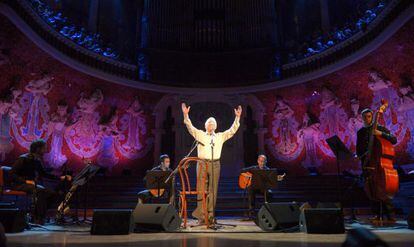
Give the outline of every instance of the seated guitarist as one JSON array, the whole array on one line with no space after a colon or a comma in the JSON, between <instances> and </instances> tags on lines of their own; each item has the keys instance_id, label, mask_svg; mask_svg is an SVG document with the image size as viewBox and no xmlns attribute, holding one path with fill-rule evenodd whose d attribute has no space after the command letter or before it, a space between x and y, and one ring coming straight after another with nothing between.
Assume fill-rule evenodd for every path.
<instances>
[{"instance_id":1,"label":"seated guitarist","mask_svg":"<svg viewBox=\"0 0 414 247\"><path fill-rule=\"evenodd\" d=\"M170 159L168 155L164 154L160 156L159 161L159 165L151 169L151 171L173 171L170 167ZM149 190L148 189L142 191L138 193L138 203L147 203L150 199L158 196L158 192L157 189ZM166 189L166 192L161 193L161 189L159 195L160 193L161 198L168 198L170 203L172 197L170 189ZM144 181L145 183L145 178Z\"/></svg>"},{"instance_id":2,"label":"seated guitarist","mask_svg":"<svg viewBox=\"0 0 414 247\"><path fill-rule=\"evenodd\" d=\"M272 191L269 189L264 191L260 189L253 189L251 185L250 187L249 185L248 190L249 213L250 218L253 214L254 216L256 194L263 194L267 199L268 200L272 198ZM242 169L241 173L242 172L250 172L253 170L269 170L270 168L266 165L267 163L267 158L264 154L260 154L257 159L257 165L252 166ZM278 181L282 181L285 175L278 175Z\"/></svg>"}]
</instances>

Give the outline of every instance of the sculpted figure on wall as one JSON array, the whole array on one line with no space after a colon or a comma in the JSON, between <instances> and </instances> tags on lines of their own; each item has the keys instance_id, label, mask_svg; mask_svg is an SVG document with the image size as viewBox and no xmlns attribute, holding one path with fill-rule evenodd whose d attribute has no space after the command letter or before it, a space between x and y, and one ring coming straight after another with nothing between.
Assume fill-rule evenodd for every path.
<instances>
[{"instance_id":1,"label":"sculpted figure on wall","mask_svg":"<svg viewBox=\"0 0 414 247\"><path fill-rule=\"evenodd\" d=\"M363 122L362 117L359 111L360 106L360 102L357 98L354 98L350 100L351 105L352 115L349 119L348 122L348 128L351 139L352 150L353 149L355 149L357 137L357 131L361 128L363 127Z\"/></svg>"},{"instance_id":2,"label":"sculpted figure on wall","mask_svg":"<svg viewBox=\"0 0 414 247\"><path fill-rule=\"evenodd\" d=\"M407 129L404 123L404 118L402 114L398 114L398 109L401 103L401 99L398 95L397 91L393 86L392 82L390 81L378 71L374 69L372 69L368 72L370 80L368 84L369 89L373 91L373 96L371 108L376 110L381 104L381 99L387 99L389 103L389 107L383 116L384 123L381 123L390 130L397 138L397 147L403 140Z\"/></svg>"},{"instance_id":3,"label":"sculpted figure on wall","mask_svg":"<svg viewBox=\"0 0 414 247\"><path fill-rule=\"evenodd\" d=\"M319 141L319 130L320 124L315 117L311 118L309 113L305 113L302 126L298 133L298 138L304 143L305 155L305 159L301 162L302 166L308 168L313 167L317 167L321 166L322 162L318 157L317 151L318 147L316 143Z\"/></svg>"},{"instance_id":4,"label":"sculpted figure on wall","mask_svg":"<svg viewBox=\"0 0 414 247\"><path fill-rule=\"evenodd\" d=\"M324 154L334 158L334 155L325 140L335 135L337 135L349 148L351 141L351 137L348 130L348 117L342 106L342 104L336 95L328 88L324 87L321 93L322 101L320 105L320 116L319 114L320 125L319 130L320 130L318 146Z\"/></svg>"},{"instance_id":5,"label":"sculpted figure on wall","mask_svg":"<svg viewBox=\"0 0 414 247\"><path fill-rule=\"evenodd\" d=\"M119 142L118 146L121 152L124 156L128 157L139 151L143 148L143 144L141 140L143 135L145 135L147 131L146 128L146 122L144 112L142 108L141 104L138 98L135 98L123 115L120 119L120 130L123 134L122 138Z\"/></svg>"},{"instance_id":6,"label":"sculpted figure on wall","mask_svg":"<svg viewBox=\"0 0 414 247\"><path fill-rule=\"evenodd\" d=\"M116 107L112 107L110 112L108 115L101 117L99 124L100 131L100 135L102 139L97 158L97 162L99 166L104 167L111 171L114 166L118 163L119 159L117 155L115 146L119 133L117 126L118 118L118 113Z\"/></svg>"},{"instance_id":7,"label":"sculpted figure on wall","mask_svg":"<svg viewBox=\"0 0 414 247\"><path fill-rule=\"evenodd\" d=\"M405 120L405 124L409 130L410 134L410 139L408 140L407 147L407 152L413 159L414 157L414 93L413 89L411 85L402 85L399 90L402 95L400 105L398 108L398 112L402 115L403 115Z\"/></svg>"},{"instance_id":8,"label":"sculpted figure on wall","mask_svg":"<svg viewBox=\"0 0 414 247\"><path fill-rule=\"evenodd\" d=\"M297 132L299 125L295 118L294 113L292 109L288 104L281 96L277 96L275 108L273 112L272 131L272 136L267 142L271 149L277 159L284 161L292 161L298 158L303 148L303 144L302 139L297 139Z\"/></svg>"},{"instance_id":9,"label":"sculpted figure on wall","mask_svg":"<svg viewBox=\"0 0 414 247\"><path fill-rule=\"evenodd\" d=\"M53 113L51 115L48 127L49 136L51 137L50 148L50 152L45 154L45 160L49 166L55 168L59 168L67 161L67 157L62 152L64 141L64 134L66 129L69 116L68 111L68 107L67 103L63 100L58 103L57 110Z\"/></svg>"},{"instance_id":10,"label":"sculpted figure on wall","mask_svg":"<svg viewBox=\"0 0 414 247\"><path fill-rule=\"evenodd\" d=\"M49 105L47 95L52 88L51 80L55 79L51 76L46 74L39 79L30 80L25 87L25 91L22 97L18 101L18 108L16 105L17 114L13 122L12 127L15 138L20 145L28 149L32 141L40 138L47 139L47 131L49 119Z\"/></svg>"},{"instance_id":11,"label":"sculpted figure on wall","mask_svg":"<svg viewBox=\"0 0 414 247\"><path fill-rule=\"evenodd\" d=\"M14 146L12 142L13 138L11 135L11 125L12 121L16 118L19 107L18 102L17 104L18 99L21 95L21 91L14 88L9 88L0 99L0 161L4 161L6 154L13 150Z\"/></svg>"},{"instance_id":12,"label":"sculpted figure on wall","mask_svg":"<svg viewBox=\"0 0 414 247\"><path fill-rule=\"evenodd\" d=\"M65 130L65 139L71 151L79 157L89 158L95 156L98 152L101 144L100 131L98 124L100 119L100 115L97 109L103 102L103 95L101 89L97 89L89 96L82 92L72 117L73 123Z\"/></svg>"}]
</instances>

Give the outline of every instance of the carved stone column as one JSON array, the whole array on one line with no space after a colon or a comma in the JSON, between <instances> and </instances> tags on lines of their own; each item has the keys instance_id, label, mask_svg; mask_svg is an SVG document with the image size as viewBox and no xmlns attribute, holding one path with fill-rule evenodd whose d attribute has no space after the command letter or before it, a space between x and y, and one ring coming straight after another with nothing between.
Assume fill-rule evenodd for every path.
<instances>
[{"instance_id":1,"label":"carved stone column","mask_svg":"<svg viewBox=\"0 0 414 247\"><path fill-rule=\"evenodd\" d=\"M161 155L161 150L162 136L165 132L165 130L161 128L157 127L151 131L154 136L154 151L153 155L154 161L156 161L158 160L160 155Z\"/></svg>"},{"instance_id":2,"label":"carved stone column","mask_svg":"<svg viewBox=\"0 0 414 247\"><path fill-rule=\"evenodd\" d=\"M154 161L158 160L161 150L162 136L165 132L165 130L163 128L163 123L165 119L165 111L160 110L162 109L157 109L157 111L154 111L153 114L155 117L155 127L152 131L152 133L154 136L154 154L153 152Z\"/></svg>"},{"instance_id":3,"label":"carved stone column","mask_svg":"<svg viewBox=\"0 0 414 247\"><path fill-rule=\"evenodd\" d=\"M154 108L153 113L155 117L155 128L151 131L154 135L154 160L158 160L158 159L161 154L162 136L166 133L164 127L164 123L166 119L166 114L167 110L171 105L171 114L174 119L174 123L172 127L173 131L176 131L177 121L176 113L177 111L175 101L175 97L172 95L164 95Z\"/></svg>"},{"instance_id":4,"label":"carved stone column","mask_svg":"<svg viewBox=\"0 0 414 247\"><path fill-rule=\"evenodd\" d=\"M258 149L259 153L265 153L265 145L264 147L265 142L264 137L268 130L266 129L268 128L256 128L255 133L257 133L258 143Z\"/></svg>"},{"instance_id":5,"label":"carved stone column","mask_svg":"<svg viewBox=\"0 0 414 247\"><path fill-rule=\"evenodd\" d=\"M264 119L266 114L265 109L263 105L257 97L253 95L247 95L246 98L246 104L250 105L253 111L253 119L255 120L256 124L255 132L257 135L258 145L258 149L259 153L264 153L265 149L265 142L264 138L266 133L268 131L266 126L264 126Z\"/></svg>"}]
</instances>

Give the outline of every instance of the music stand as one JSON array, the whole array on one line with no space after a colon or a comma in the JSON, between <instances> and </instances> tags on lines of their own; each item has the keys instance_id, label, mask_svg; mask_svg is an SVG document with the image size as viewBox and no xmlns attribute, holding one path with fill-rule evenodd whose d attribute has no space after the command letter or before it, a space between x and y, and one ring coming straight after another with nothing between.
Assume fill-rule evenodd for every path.
<instances>
[{"instance_id":1,"label":"music stand","mask_svg":"<svg viewBox=\"0 0 414 247\"><path fill-rule=\"evenodd\" d=\"M172 185L172 180L170 180L166 181L166 180L170 175L173 172L171 171L150 170L149 172L148 170L144 178L145 180L146 188L150 190L151 189L157 189L158 195L158 199L160 196L160 189L170 189Z\"/></svg>"},{"instance_id":2,"label":"music stand","mask_svg":"<svg viewBox=\"0 0 414 247\"><path fill-rule=\"evenodd\" d=\"M278 179L277 178L278 174L276 169L266 169L268 170L260 169L253 169L249 171L252 173L252 184L251 182L252 189L264 191L265 202L267 202L267 195L266 190L270 189L277 188L278 183Z\"/></svg>"},{"instance_id":3,"label":"music stand","mask_svg":"<svg viewBox=\"0 0 414 247\"><path fill-rule=\"evenodd\" d=\"M86 217L87 213L87 201L88 187L88 183L96 174L100 169L100 167L95 165L89 164L84 168L83 168L81 172L74 178L72 185L79 186L87 185L85 193L84 202L84 210L82 223L87 221ZM76 217L77 220L75 222L79 223L80 222L77 218L78 218L78 205L76 208Z\"/></svg>"},{"instance_id":4,"label":"music stand","mask_svg":"<svg viewBox=\"0 0 414 247\"><path fill-rule=\"evenodd\" d=\"M99 171L100 167L90 164L88 164L73 180L73 185L77 185L80 186L84 185Z\"/></svg>"},{"instance_id":5,"label":"music stand","mask_svg":"<svg viewBox=\"0 0 414 247\"><path fill-rule=\"evenodd\" d=\"M352 153L345 145L340 139L337 135L336 135L326 139L326 141L333 152L337 158L337 159L341 160L345 160L351 157L352 157L353 154Z\"/></svg>"},{"instance_id":6,"label":"music stand","mask_svg":"<svg viewBox=\"0 0 414 247\"><path fill-rule=\"evenodd\" d=\"M340 196L341 205L341 209L343 209L343 192L342 185L340 181L340 166L339 161L343 161L349 159L353 156L352 153L345 145L336 134L333 136L325 140L330 148L332 150L336 157L337 173L337 189L338 193Z\"/></svg>"}]
</instances>

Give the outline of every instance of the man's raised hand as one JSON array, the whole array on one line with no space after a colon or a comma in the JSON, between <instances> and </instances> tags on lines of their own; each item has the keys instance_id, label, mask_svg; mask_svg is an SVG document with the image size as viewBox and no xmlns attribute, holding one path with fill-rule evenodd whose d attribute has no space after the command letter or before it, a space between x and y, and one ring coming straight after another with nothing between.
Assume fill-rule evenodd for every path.
<instances>
[{"instance_id":1,"label":"man's raised hand","mask_svg":"<svg viewBox=\"0 0 414 247\"><path fill-rule=\"evenodd\" d=\"M240 117L242 113L242 108L240 104L235 110L234 108L234 110L236 117Z\"/></svg>"},{"instance_id":2,"label":"man's raised hand","mask_svg":"<svg viewBox=\"0 0 414 247\"><path fill-rule=\"evenodd\" d=\"M190 110L190 106L187 107L185 103L182 103L181 105L183 114L186 115L188 115Z\"/></svg>"}]
</instances>

